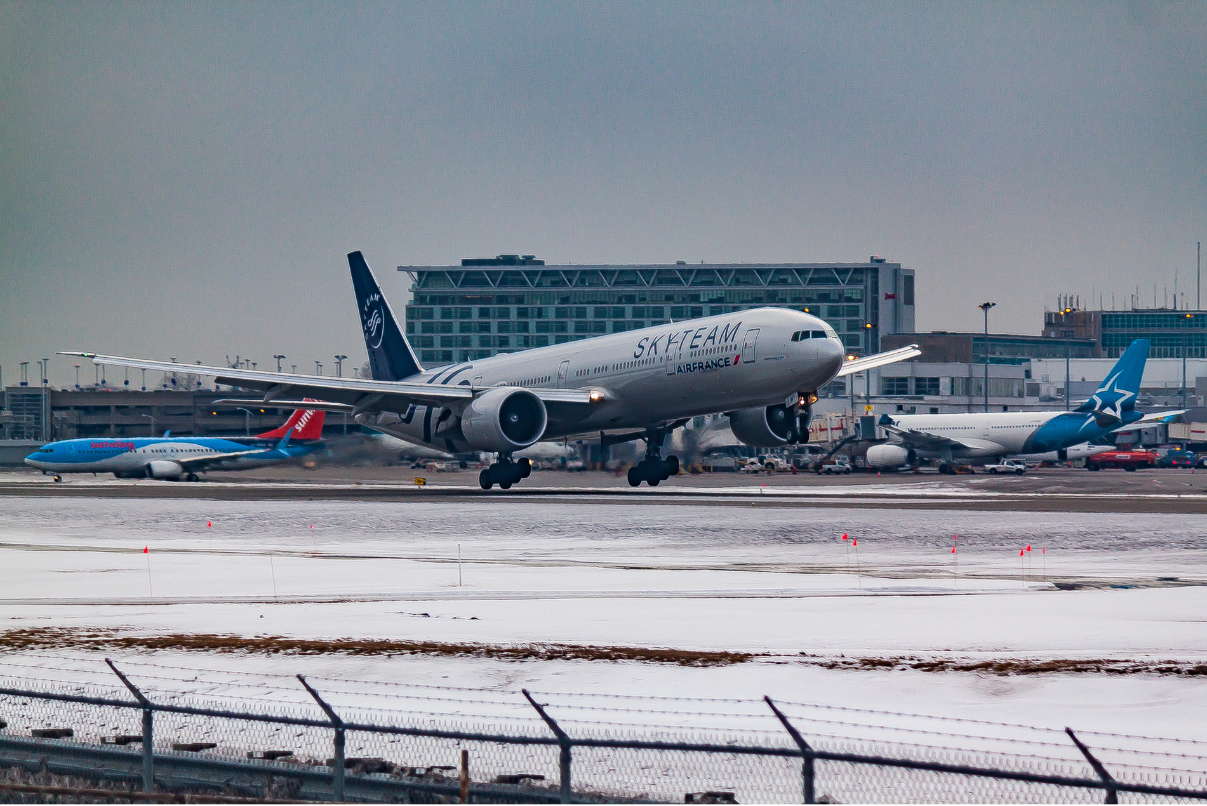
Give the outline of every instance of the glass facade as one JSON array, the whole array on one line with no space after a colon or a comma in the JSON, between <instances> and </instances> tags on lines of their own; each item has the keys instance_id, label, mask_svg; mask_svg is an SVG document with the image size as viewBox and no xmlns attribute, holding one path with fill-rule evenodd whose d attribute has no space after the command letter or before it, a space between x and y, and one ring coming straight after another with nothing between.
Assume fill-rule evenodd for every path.
<instances>
[{"instance_id":1,"label":"glass facade","mask_svg":"<svg viewBox=\"0 0 1207 806\"><path fill-rule=\"evenodd\" d=\"M1117 358L1136 338L1146 338L1151 340L1150 358L1181 358L1184 350L1187 358L1207 358L1207 312L1189 311L1142 311L1101 312L1101 344L1103 356Z\"/></svg>"},{"instance_id":2,"label":"glass facade","mask_svg":"<svg viewBox=\"0 0 1207 806\"><path fill-rule=\"evenodd\" d=\"M771 305L811 312L831 323L851 352L866 353L879 350L879 320L880 274L888 267L900 272L899 264L739 264L619 266L502 266L398 267L412 277L412 298L406 307L406 332L424 365L434 365L474 360L494 355L671 322Z\"/></svg>"}]
</instances>

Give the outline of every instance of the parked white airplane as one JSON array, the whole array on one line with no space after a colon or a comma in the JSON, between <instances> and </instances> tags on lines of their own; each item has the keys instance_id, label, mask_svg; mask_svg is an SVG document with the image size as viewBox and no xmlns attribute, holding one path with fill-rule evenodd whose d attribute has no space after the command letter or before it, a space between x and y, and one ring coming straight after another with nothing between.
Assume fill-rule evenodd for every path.
<instances>
[{"instance_id":1,"label":"parked white airplane","mask_svg":"<svg viewBox=\"0 0 1207 806\"><path fill-rule=\"evenodd\" d=\"M1088 441L1092 442L1115 432L1150 427L1169 420L1182 412L1172 411L1143 415L1134 409L1150 344L1147 339L1137 339L1131 344L1093 395L1073 411L1028 411L882 416L878 424L889 433L889 443L871 446L867 452L868 465L878 468L892 468L916 464L921 457L939 462L939 472L949 472L954 462L984 463L988 460L1008 456L1055 452L1058 457L1067 457L1067 449Z\"/></svg>"},{"instance_id":2,"label":"parked white airplane","mask_svg":"<svg viewBox=\"0 0 1207 806\"><path fill-rule=\"evenodd\" d=\"M643 438L647 444L646 458L628 471L630 485L656 484L678 472L678 458L661 456L665 436L693 416L727 412L734 435L750 446L777 447L805 440L816 390L837 377L920 355L916 345L844 362L845 349L832 328L818 317L785 308L762 308L641 329L424 370L418 362L360 251L348 257L374 379L298 375L220 367L189 366L189 372L215 377L218 383L264 392L256 402L284 406L284 395L317 397L374 428L415 443L459 453L478 451L498 453L500 459L479 475L482 488L508 488L530 474L530 461L512 461L512 454L540 441L598 432L604 446ZM69 351L100 364L173 371L179 364Z\"/></svg>"}]
</instances>

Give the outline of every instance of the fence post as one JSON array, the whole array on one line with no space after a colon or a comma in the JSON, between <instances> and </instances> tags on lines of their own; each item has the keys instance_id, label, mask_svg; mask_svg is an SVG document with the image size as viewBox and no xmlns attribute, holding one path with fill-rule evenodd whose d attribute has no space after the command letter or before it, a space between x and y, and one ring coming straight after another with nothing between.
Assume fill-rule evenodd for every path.
<instances>
[{"instance_id":1,"label":"fence post","mask_svg":"<svg viewBox=\"0 0 1207 806\"><path fill-rule=\"evenodd\" d=\"M775 715L781 722L801 751L802 759L803 799L806 804L816 803L815 794L815 765L814 752L803 737L778 708L769 697L765 695L764 699Z\"/></svg>"},{"instance_id":2,"label":"fence post","mask_svg":"<svg viewBox=\"0 0 1207 806\"><path fill-rule=\"evenodd\" d=\"M142 707L142 787L144 792L150 793L154 791L153 719L154 706L149 700L115 665L109 658L105 658L105 662L134 696Z\"/></svg>"},{"instance_id":3,"label":"fence post","mask_svg":"<svg viewBox=\"0 0 1207 806\"><path fill-rule=\"evenodd\" d=\"M345 777L345 729L343 721L312 687L308 684L303 675L298 674L297 678L306 690L315 700L331 721L334 731L333 788L333 801L340 802L344 801Z\"/></svg>"},{"instance_id":4,"label":"fence post","mask_svg":"<svg viewBox=\"0 0 1207 806\"><path fill-rule=\"evenodd\" d=\"M1103 782L1106 793L1105 804L1118 804L1117 790L1114 786L1116 782L1100 761L1092 754L1087 746L1078 739L1071 728L1066 727L1065 731L1081 752L1095 772Z\"/></svg>"},{"instance_id":5,"label":"fence post","mask_svg":"<svg viewBox=\"0 0 1207 806\"><path fill-rule=\"evenodd\" d=\"M572 740L548 714L542 705L536 702L527 689L522 689L522 693L554 733L558 741L560 748L559 766L560 770L560 803L572 803L571 772L571 756Z\"/></svg>"}]
</instances>

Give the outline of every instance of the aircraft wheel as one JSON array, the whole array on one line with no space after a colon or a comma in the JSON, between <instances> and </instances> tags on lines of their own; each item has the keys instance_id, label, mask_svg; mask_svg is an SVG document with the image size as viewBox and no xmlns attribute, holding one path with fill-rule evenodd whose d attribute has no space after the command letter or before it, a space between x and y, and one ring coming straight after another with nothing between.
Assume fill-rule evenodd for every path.
<instances>
[{"instance_id":1,"label":"aircraft wheel","mask_svg":"<svg viewBox=\"0 0 1207 806\"><path fill-rule=\"evenodd\" d=\"M185 479L189 482L199 482L199 477L194 473L189 473Z\"/></svg>"},{"instance_id":2,"label":"aircraft wheel","mask_svg":"<svg viewBox=\"0 0 1207 806\"><path fill-rule=\"evenodd\" d=\"M510 489L512 485L512 481L505 481L500 481L499 485L501 489L506 490Z\"/></svg>"},{"instance_id":3,"label":"aircraft wheel","mask_svg":"<svg viewBox=\"0 0 1207 806\"><path fill-rule=\"evenodd\" d=\"M480 485L483 490L488 490L492 489L494 482L489 468L481 469L479 476L479 481Z\"/></svg>"},{"instance_id":4,"label":"aircraft wheel","mask_svg":"<svg viewBox=\"0 0 1207 806\"><path fill-rule=\"evenodd\" d=\"M638 470L637 466L631 466L627 472L627 478L628 482L631 487L639 487L642 480Z\"/></svg>"},{"instance_id":5,"label":"aircraft wheel","mask_svg":"<svg viewBox=\"0 0 1207 806\"><path fill-rule=\"evenodd\" d=\"M659 477L655 477L647 480L648 485L651 487L655 487L663 480Z\"/></svg>"},{"instance_id":6,"label":"aircraft wheel","mask_svg":"<svg viewBox=\"0 0 1207 806\"><path fill-rule=\"evenodd\" d=\"M53 480L56 482L62 482L62 476L57 474L56 473Z\"/></svg>"},{"instance_id":7,"label":"aircraft wheel","mask_svg":"<svg viewBox=\"0 0 1207 806\"><path fill-rule=\"evenodd\" d=\"M532 466L531 461L527 458L522 458L516 463L520 474L519 479L527 478L531 475Z\"/></svg>"},{"instance_id":8,"label":"aircraft wheel","mask_svg":"<svg viewBox=\"0 0 1207 806\"><path fill-rule=\"evenodd\" d=\"M668 477L678 475L681 468L680 461L676 455L667 456L666 462L668 470Z\"/></svg>"}]
</instances>

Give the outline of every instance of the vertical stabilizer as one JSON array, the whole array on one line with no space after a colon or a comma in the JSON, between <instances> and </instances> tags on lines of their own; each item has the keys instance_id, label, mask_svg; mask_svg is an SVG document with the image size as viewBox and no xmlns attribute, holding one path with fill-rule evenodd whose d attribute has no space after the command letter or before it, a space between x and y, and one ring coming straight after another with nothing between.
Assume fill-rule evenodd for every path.
<instances>
[{"instance_id":1,"label":"vertical stabilizer","mask_svg":"<svg viewBox=\"0 0 1207 806\"><path fill-rule=\"evenodd\" d=\"M421 372L422 368L399 326L388 303L361 252L357 251L348 254L348 258L373 379L392 381L405 379Z\"/></svg>"},{"instance_id":2,"label":"vertical stabilizer","mask_svg":"<svg viewBox=\"0 0 1207 806\"><path fill-rule=\"evenodd\" d=\"M1078 407L1077 411L1106 415L1108 418L1122 419L1125 412L1134 411L1150 346L1149 339L1136 339L1124 352L1101 385L1087 401Z\"/></svg>"},{"instance_id":3,"label":"vertical stabilizer","mask_svg":"<svg viewBox=\"0 0 1207 806\"><path fill-rule=\"evenodd\" d=\"M325 411L305 410L299 409L294 411L286 422L278 428L257 435L258 438L269 439L278 439L292 431L292 438L300 440L314 440L322 438L322 431L325 419Z\"/></svg>"}]
</instances>

